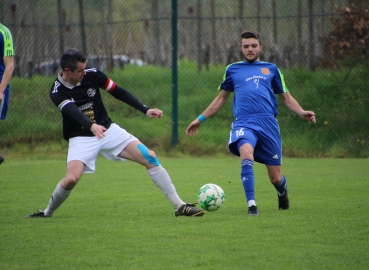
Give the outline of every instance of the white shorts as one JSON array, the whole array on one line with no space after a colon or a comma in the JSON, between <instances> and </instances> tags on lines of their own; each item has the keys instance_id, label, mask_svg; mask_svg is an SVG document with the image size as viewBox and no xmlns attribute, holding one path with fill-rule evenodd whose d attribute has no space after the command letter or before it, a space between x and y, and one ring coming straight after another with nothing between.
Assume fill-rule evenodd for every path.
<instances>
[{"instance_id":1,"label":"white shorts","mask_svg":"<svg viewBox=\"0 0 369 270\"><path fill-rule=\"evenodd\" d=\"M105 132L105 137L99 140L96 136L90 137L76 137L69 139L69 144L67 162L75 160L78 160L82 162L86 165L83 173L93 173L95 170L96 161L99 154L110 160L117 161L125 161L125 159L118 157L118 154L126 148L129 143L138 139L129 133L118 125L113 123Z\"/></svg>"}]
</instances>

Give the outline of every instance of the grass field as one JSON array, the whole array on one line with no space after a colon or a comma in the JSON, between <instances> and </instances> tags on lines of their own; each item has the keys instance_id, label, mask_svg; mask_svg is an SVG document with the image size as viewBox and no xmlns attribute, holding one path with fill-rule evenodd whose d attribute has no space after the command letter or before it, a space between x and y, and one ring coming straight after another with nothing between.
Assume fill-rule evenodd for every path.
<instances>
[{"instance_id":1,"label":"grass field","mask_svg":"<svg viewBox=\"0 0 369 270\"><path fill-rule=\"evenodd\" d=\"M131 162L120 163L99 159L96 173L84 176L71 195L51 219L24 219L26 214L46 206L50 196L60 178L64 175L65 158L57 157L20 157L7 158L5 163L0 165L0 269L352 269L368 269L369 261L369 177L369 159L284 159L283 169L288 182L291 207L289 211L278 211L276 192L269 182L264 166L258 164L254 165L256 180L256 197L260 214L256 217L249 217L239 176L240 164L239 159L225 156L212 158L164 157L158 158L171 176L181 197L188 202L195 202L197 190L204 184L210 182L220 185L226 193L226 202L218 212L207 213L201 218L175 217L171 206L152 182L143 168Z\"/></svg>"}]
</instances>

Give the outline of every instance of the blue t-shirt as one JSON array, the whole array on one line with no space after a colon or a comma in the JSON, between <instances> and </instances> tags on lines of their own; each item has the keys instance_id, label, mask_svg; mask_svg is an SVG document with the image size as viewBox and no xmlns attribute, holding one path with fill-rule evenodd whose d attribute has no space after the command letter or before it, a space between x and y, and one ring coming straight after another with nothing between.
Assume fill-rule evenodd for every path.
<instances>
[{"instance_id":1,"label":"blue t-shirt","mask_svg":"<svg viewBox=\"0 0 369 270\"><path fill-rule=\"evenodd\" d=\"M233 109L233 114L236 119L241 119L248 116L255 115L270 115L277 116L278 112L277 105L276 94L289 92L284 82L283 75L275 64L261 61L249 63L245 61L242 61L231 64L226 68L223 81L219 87L219 90L222 90L234 92Z\"/></svg>"}]
</instances>

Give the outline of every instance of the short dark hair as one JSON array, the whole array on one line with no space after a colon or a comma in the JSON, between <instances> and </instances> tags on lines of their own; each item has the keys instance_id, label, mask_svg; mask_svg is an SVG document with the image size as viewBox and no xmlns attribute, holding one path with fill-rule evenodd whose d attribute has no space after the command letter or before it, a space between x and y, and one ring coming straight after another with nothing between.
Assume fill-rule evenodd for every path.
<instances>
[{"instance_id":1,"label":"short dark hair","mask_svg":"<svg viewBox=\"0 0 369 270\"><path fill-rule=\"evenodd\" d=\"M257 32L252 30L249 30L245 31L241 33L241 37L242 39L255 38L255 39L259 40L259 45L261 45L261 41L260 34Z\"/></svg>"},{"instance_id":2,"label":"short dark hair","mask_svg":"<svg viewBox=\"0 0 369 270\"><path fill-rule=\"evenodd\" d=\"M84 63L86 62L86 58L85 54L80 51L79 50L74 48L71 48L64 52L64 53L62 56L60 61L60 65L63 70L66 68L70 69L72 72L76 69L77 65L77 62L81 62Z\"/></svg>"}]
</instances>

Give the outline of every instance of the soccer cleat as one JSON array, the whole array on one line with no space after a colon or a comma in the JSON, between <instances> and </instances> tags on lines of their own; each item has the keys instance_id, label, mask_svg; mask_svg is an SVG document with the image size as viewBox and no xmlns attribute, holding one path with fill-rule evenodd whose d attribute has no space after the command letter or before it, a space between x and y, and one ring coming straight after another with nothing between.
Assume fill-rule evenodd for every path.
<instances>
[{"instance_id":1,"label":"soccer cleat","mask_svg":"<svg viewBox=\"0 0 369 270\"><path fill-rule=\"evenodd\" d=\"M278 195L279 209L282 210L288 210L289 208L289 203L287 187L286 186L285 193L281 196L280 197L278 193Z\"/></svg>"},{"instance_id":2,"label":"soccer cleat","mask_svg":"<svg viewBox=\"0 0 369 270\"><path fill-rule=\"evenodd\" d=\"M258 212L257 206L253 205L249 207L248 211L248 215L252 216L256 216L259 215L259 210Z\"/></svg>"},{"instance_id":3,"label":"soccer cleat","mask_svg":"<svg viewBox=\"0 0 369 270\"><path fill-rule=\"evenodd\" d=\"M39 217L44 218L48 217L44 215L44 211L42 209L38 209L38 212L29 214L30 215L26 215L25 218L36 218Z\"/></svg>"},{"instance_id":4,"label":"soccer cleat","mask_svg":"<svg viewBox=\"0 0 369 270\"><path fill-rule=\"evenodd\" d=\"M204 210L202 209L195 208L195 204L184 204L177 210L175 210L175 215L176 217L181 216L192 216L199 217L203 215L204 215Z\"/></svg>"}]
</instances>

